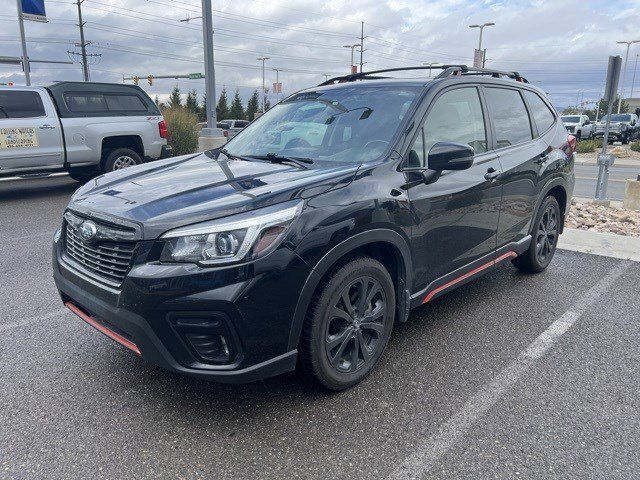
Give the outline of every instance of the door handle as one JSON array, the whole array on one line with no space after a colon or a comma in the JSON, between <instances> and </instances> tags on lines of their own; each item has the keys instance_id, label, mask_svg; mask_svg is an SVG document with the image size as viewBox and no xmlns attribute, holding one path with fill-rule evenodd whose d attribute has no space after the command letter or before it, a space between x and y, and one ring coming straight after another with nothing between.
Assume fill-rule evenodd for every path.
<instances>
[{"instance_id":1,"label":"door handle","mask_svg":"<svg viewBox=\"0 0 640 480\"><path fill-rule=\"evenodd\" d=\"M38 128L43 129L55 129L55 126L47 124L41 126Z\"/></svg>"},{"instance_id":2,"label":"door handle","mask_svg":"<svg viewBox=\"0 0 640 480\"><path fill-rule=\"evenodd\" d=\"M491 167L487 169L487 173L485 173L484 178L489 181L491 181L497 178L501 173L501 172L497 170L492 167Z\"/></svg>"}]
</instances>

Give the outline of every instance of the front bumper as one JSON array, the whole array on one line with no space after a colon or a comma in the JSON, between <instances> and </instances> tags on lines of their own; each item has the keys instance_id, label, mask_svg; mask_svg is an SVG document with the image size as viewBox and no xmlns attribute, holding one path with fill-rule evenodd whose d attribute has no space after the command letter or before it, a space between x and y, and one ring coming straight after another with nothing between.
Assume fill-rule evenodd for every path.
<instances>
[{"instance_id":1,"label":"front bumper","mask_svg":"<svg viewBox=\"0 0 640 480\"><path fill-rule=\"evenodd\" d=\"M140 242L133 265L119 290L106 288L75 270L66 262L62 239L54 244L53 255L54 280L65 305L86 322L151 363L175 372L226 383L246 383L293 370L296 364L297 350L289 350L289 339L297 298L310 270L307 264L288 248L283 245L263 259L250 264L225 268L205 269L192 265L164 265L146 261L156 242ZM209 361L193 338L202 339L202 335L213 337L222 334L224 344L230 354L226 361Z\"/></svg>"}]
</instances>

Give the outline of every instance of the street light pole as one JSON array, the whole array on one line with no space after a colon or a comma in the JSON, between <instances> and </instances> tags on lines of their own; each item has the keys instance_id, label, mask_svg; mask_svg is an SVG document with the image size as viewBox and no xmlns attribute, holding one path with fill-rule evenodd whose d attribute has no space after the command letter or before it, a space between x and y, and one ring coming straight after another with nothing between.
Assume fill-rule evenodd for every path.
<instances>
[{"instance_id":1,"label":"street light pole","mask_svg":"<svg viewBox=\"0 0 640 480\"><path fill-rule=\"evenodd\" d=\"M631 89L630 98L633 98L634 87L635 83L636 74L638 59L639 54L636 54L636 58L635 59L633 75L632 80Z\"/></svg>"},{"instance_id":2,"label":"street light pole","mask_svg":"<svg viewBox=\"0 0 640 480\"><path fill-rule=\"evenodd\" d=\"M351 50L351 55L350 72L348 73L353 73L354 57L354 51L356 47L360 47L362 45L358 43L357 44L349 45L343 45L344 48L350 48Z\"/></svg>"},{"instance_id":3,"label":"street light pole","mask_svg":"<svg viewBox=\"0 0 640 480\"><path fill-rule=\"evenodd\" d=\"M626 75L628 57L631 44L636 43L640 43L640 40L634 40L632 41L618 41L617 44L626 44L626 52L624 64L620 93L618 104L617 113L619 114L621 109L621 105L622 99L624 92L624 87Z\"/></svg>"},{"instance_id":4,"label":"street light pole","mask_svg":"<svg viewBox=\"0 0 640 480\"><path fill-rule=\"evenodd\" d=\"M203 30L204 55L205 67L205 90L207 111L206 112L207 128L212 129L217 127L217 119L216 106L217 102L215 86L214 54L213 43L213 22L211 0L202 0Z\"/></svg>"},{"instance_id":5,"label":"street light pole","mask_svg":"<svg viewBox=\"0 0 640 480\"><path fill-rule=\"evenodd\" d=\"M20 34L21 38L22 52L22 61L26 84L27 86L31 86L30 73L30 65L27 50L25 34L24 25L22 6L21 0L17 0L17 6L19 25Z\"/></svg>"},{"instance_id":6,"label":"street light pole","mask_svg":"<svg viewBox=\"0 0 640 480\"><path fill-rule=\"evenodd\" d=\"M479 28L479 32L478 51L482 51L482 44L483 32L484 28L489 26L493 26L496 24L493 22L488 22L486 23L469 25L469 28ZM483 56L483 64L484 62L484 56L487 54L484 51Z\"/></svg>"},{"instance_id":7,"label":"street light pole","mask_svg":"<svg viewBox=\"0 0 640 480\"><path fill-rule=\"evenodd\" d=\"M265 61L271 58L269 57L258 57L257 60L262 62L262 90L263 96L262 109L262 113L265 113L266 109L266 100L265 79Z\"/></svg>"},{"instance_id":8,"label":"street light pole","mask_svg":"<svg viewBox=\"0 0 640 480\"><path fill-rule=\"evenodd\" d=\"M423 62L423 65L426 66L433 67L431 66L436 65L440 63L441 62ZM432 70L431 68L428 70L429 74L429 79L432 75Z\"/></svg>"}]
</instances>

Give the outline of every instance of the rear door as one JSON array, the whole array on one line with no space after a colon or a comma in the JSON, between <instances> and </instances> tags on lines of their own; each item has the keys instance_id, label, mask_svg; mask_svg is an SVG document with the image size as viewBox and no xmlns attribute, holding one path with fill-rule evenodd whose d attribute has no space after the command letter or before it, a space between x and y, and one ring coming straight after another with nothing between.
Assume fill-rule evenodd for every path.
<instances>
[{"instance_id":1,"label":"rear door","mask_svg":"<svg viewBox=\"0 0 640 480\"><path fill-rule=\"evenodd\" d=\"M51 101L45 92L34 90L22 90L18 88L0 90L0 173L41 168L49 169L62 167L64 160L62 139L59 122Z\"/></svg>"},{"instance_id":2,"label":"rear door","mask_svg":"<svg viewBox=\"0 0 640 480\"><path fill-rule=\"evenodd\" d=\"M407 192L416 221L411 237L414 254L415 290L422 290L434 280L457 269L468 265L495 250L501 198L501 186L492 175L499 173L500 164L496 154L488 149L489 129L478 89L474 85L447 89L437 97L432 104L422 128L409 151L404 168L408 178L426 168L429 150L436 142L453 142L467 144L475 149L474 162L470 169L459 171L444 171L436 181L427 185L423 182L412 183Z\"/></svg>"},{"instance_id":3,"label":"rear door","mask_svg":"<svg viewBox=\"0 0 640 480\"><path fill-rule=\"evenodd\" d=\"M516 88L487 86L483 88L491 120L496 151L498 153L502 169L500 179L503 186L503 198L500 214L500 221L498 229L498 247L521 240L529 234L529 228L537 200L537 187L540 179L539 174L550 150L549 145L538 133L527 108L520 89ZM552 113L543 105L548 114Z\"/></svg>"}]
</instances>

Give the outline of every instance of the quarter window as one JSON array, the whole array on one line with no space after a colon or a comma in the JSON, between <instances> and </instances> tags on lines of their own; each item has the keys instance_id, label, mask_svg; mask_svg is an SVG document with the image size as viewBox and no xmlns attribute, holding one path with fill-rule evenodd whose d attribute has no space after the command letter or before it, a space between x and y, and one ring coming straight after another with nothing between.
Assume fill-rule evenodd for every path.
<instances>
[{"instance_id":1,"label":"quarter window","mask_svg":"<svg viewBox=\"0 0 640 480\"><path fill-rule=\"evenodd\" d=\"M529 117L523 100L519 92L513 89L493 88L486 88L485 92L490 114L495 131L497 147L500 148L518 144L533 139Z\"/></svg>"},{"instance_id":2,"label":"quarter window","mask_svg":"<svg viewBox=\"0 0 640 480\"><path fill-rule=\"evenodd\" d=\"M438 98L430 112L424 125L424 143L426 154L436 142L451 142L470 145L476 153L487 152L486 132L482 109L477 89L473 88L463 88L447 91Z\"/></svg>"},{"instance_id":3,"label":"quarter window","mask_svg":"<svg viewBox=\"0 0 640 480\"><path fill-rule=\"evenodd\" d=\"M546 103L541 99L539 95L533 92L525 90L523 93L530 107L531 111L533 117L539 133L543 133L551 127L555 120L555 116ZM582 119L578 118L579 122Z\"/></svg>"},{"instance_id":4,"label":"quarter window","mask_svg":"<svg viewBox=\"0 0 640 480\"><path fill-rule=\"evenodd\" d=\"M4 91L0 92L0 119L7 118L32 118L45 116L45 110L40 96L37 92L13 90L11 91Z\"/></svg>"}]
</instances>

